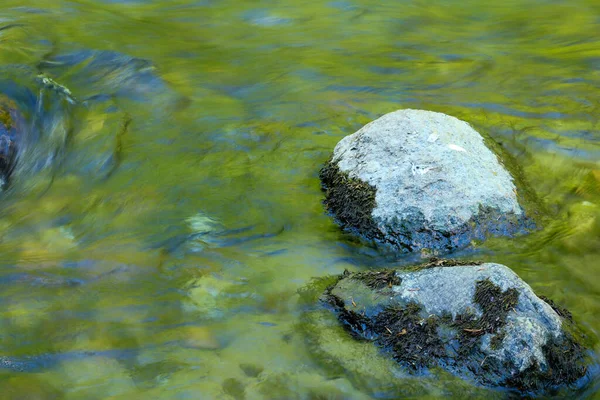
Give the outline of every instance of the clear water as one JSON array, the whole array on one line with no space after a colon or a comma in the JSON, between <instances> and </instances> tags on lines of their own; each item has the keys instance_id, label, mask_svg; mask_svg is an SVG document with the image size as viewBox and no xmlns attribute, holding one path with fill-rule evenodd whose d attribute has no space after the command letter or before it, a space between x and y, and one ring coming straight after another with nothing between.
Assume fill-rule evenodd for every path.
<instances>
[{"instance_id":1,"label":"clear water","mask_svg":"<svg viewBox=\"0 0 600 400\"><path fill-rule=\"evenodd\" d=\"M67 152L29 171L0 202L0 398L33 399L365 398L360 386L342 375L335 379L311 358L296 327L301 313L297 292L312 277L390 265L391 261L342 234L322 208L318 172L339 139L382 114L401 108L425 108L454 115L489 133L514 155L551 217L542 230L517 240L495 239L475 247L473 257L508 264L538 292L569 308L595 344L600 330L600 188L600 4L596 1L397 1L265 2L168 0L146 1L39 0L25 6L21 0L3 0L0 6L0 25L23 24L0 32L0 68L35 70L43 60L87 49L112 51L151 61L155 69L140 67L125 81L123 69L101 74L87 63L47 70L80 101L103 94L113 106L91 102L87 109L65 109L47 125L59 130L68 114L73 137L67 140ZM578 396L596 398L600 383L594 380ZM108 172L100 151L114 149ZM441 396L433 387L419 395L425 398ZM37 157L48 148L46 144L33 150ZM113 145L94 141L108 135ZM29 72L19 76L23 85L28 80Z\"/></svg>"}]
</instances>

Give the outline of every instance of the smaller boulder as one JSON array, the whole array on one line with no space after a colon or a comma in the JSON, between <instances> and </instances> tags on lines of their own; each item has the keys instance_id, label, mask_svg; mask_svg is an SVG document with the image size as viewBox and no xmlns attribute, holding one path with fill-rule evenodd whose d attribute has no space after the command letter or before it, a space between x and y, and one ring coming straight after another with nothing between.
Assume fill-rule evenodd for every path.
<instances>
[{"instance_id":1,"label":"smaller boulder","mask_svg":"<svg viewBox=\"0 0 600 400\"><path fill-rule=\"evenodd\" d=\"M468 245L474 240L482 240L489 235L511 235L525 231L533 226L521 206L517 188L511 175L488 145L492 141L487 141L467 123L456 118L437 112L407 109L389 113L368 124L355 133L344 138L336 145L332 157L321 170L320 176L326 195L325 204L328 210L344 228L369 240L388 245L403 252L425 251L434 254L442 254Z\"/></svg>"},{"instance_id":2,"label":"smaller boulder","mask_svg":"<svg viewBox=\"0 0 600 400\"><path fill-rule=\"evenodd\" d=\"M583 337L574 325L570 314L550 301L536 296L532 289L506 266L492 263L462 265L457 262L436 260L428 264L406 269L345 273L321 295L321 300L333 310L344 327L356 338L373 342L385 355L411 374L424 375L433 368L442 369L457 377L489 387L501 387L525 393L538 392L579 385L584 381L589 361L582 341Z\"/></svg>"}]
</instances>

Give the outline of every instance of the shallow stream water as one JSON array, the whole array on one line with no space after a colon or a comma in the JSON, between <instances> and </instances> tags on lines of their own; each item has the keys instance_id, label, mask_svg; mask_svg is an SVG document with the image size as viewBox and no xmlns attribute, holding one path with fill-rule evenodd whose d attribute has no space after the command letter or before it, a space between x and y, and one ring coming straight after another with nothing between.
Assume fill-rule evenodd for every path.
<instances>
[{"instance_id":1,"label":"shallow stream water","mask_svg":"<svg viewBox=\"0 0 600 400\"><path fill-rule=\"evenodd\" d=\"M570 309L589 337L595 353L600 354L600 96L600 5L596 0L554 1L314 1L70 0L3 0L0 6L0 71L18 72L19 85L32 85L41 70L69 91L81 106L47 111L45 127L64 133L64 150L22 174L0 200L0 399L118 399L369 398L361 386L342 374L336 376L312 359L297 326L302 311L296 292L313 277L407 263L408 259L395 260L344 235L323 211L318 172L338 141L378 116L400 108L430 109L460 117L499 141L517 161L549 217L541 229L525 237L492 239L457 255L508 264L539 293ZM600 383L597 379L572 396L599 398ZM418 395L423 398L443 397L444 381ZM66 56L90 50L106 52L75 60ZM111 136L110 155L98 155L108 147L95 139ZM31 154L38 157L54 144L42 143ZM138 61L106 58L102 54L120 54ZM402 393L378 393L382 397L402 397Z\"/></svg>"}]
</instances>

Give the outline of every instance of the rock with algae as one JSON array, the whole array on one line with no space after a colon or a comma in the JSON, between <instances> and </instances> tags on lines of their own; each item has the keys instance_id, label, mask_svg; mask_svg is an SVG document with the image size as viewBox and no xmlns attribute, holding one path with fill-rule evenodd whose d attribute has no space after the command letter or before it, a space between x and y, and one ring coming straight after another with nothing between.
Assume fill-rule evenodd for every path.
<instances>
[{"instance_id":1,"label":"rock with algae","mask_svg":"<svg viewBox=\"0 0 600 400\"><path fill-rule=\"evenodd\" d=\"M314 307L305 313L303 326L314 355L330 370L350 376L357 384L371 388L372 392L383 390L408 395L407 390L421 391L443 390L446 394L465 390L475 397L482 394L472 383L493 389L505 389L521 394L533 394L580 387L589 380L588 366L593 362L586 351L584 337L574 324L569 313L549 300L535 295L531 288L506 266L491 263L479 264L437 260L431 263L405 269L345 273L324 283L310 285L301 293L309 305L324 286L320 299L321 307ZM432 380L432 376L451 375L454 379L446 380L442 389ZM422 376L422 383L406 381L407 376ZM455 382L458 377L463 383Z\"/></svg>"},{"instance_id":2,"label":"rock with algae","mask_svg":"<svg viewBox=\"0 0 600 400\"><path fill-rule=\"evenodd\" d=\"M490 140L486 139L465 122L444 114L430 111L406 109L387 114L365 126L355 133L344 138L336 145L332 157L321 170L320 177L326 194L325 205L343 228L375 242L387 245L402 252L423 252L442 254L468 245L474 240L483 240L488 235L511 235L525 231L534 226L520 203L521 199L513 178L491 147L498 147Z\"/></svg>"}]
</instances>

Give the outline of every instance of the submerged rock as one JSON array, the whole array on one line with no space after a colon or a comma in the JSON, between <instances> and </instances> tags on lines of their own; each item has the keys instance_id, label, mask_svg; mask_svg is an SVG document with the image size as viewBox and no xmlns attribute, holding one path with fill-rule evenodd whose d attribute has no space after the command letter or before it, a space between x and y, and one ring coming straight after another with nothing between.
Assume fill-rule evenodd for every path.
<instances>
[{"instance_id":1,"label":"submerged rock","mask_svg":"<svg viewBox=\"0 0 600 400\"><path fill-rule=\"evenodd\" d=\"M69 85L78 88L78 96L84 103L92 101L101 102L109 98L124 99L150 104L154 113L168 112L172 111L172 105L186 100L177 93L162 79L153 63L149 60L134 57L120 52L90 49L81 49L42 60L38 65L39 69L49 76L69 82Z\"/></svg>"},{"instance_id":2,"label":"submerged rock","mask_svg":"<svg viewBox=\"0 0 600 400\"><path fill-rule=\"evenodd\" d=\"M490 387L501 387L522 392L533 392L559 389L566 386L579 386L585 379L588 361L581 335L575 326L568 311L558 308L553 302L537 297L530 287L506 266L491 263L461 265L455 262L437 260L423 266L406 269L345 273L334 280L321 297L321 301L335 312L338 320L354 338L372 342L382 350L381 354L408 374L427 375L429 371L442 370L455 376ZM337 364L348 365L339 354L328 358L329 349L321 347L314 353ZM312 333L325 330L320 318L312 318ZM350 373L363 377L373 372L354 372ZM328 342L320 338L315 341L320 344ZM330 337L329 341L346 340Z\"/></svg>"},{"instance_id":3,"label":"submerged rock","mask_svg":"<svg viewBox=\"0 0 600 400\"><path fill-rule=\"evenodd\" d=\"M93 50L83 50L40 60L36 68L23 65L0 65L0 189L5 189L11 181L25 180L43 171L52 176L60 166L63 173L82 175L89 179L107 179L122 162L122 140L128 131L131 119L125 108L130 101L147 103L153 110L152 116L172 112L176 104L184 104L182 98L161 79L149 61L135 58L117 52ZM77 96L67 87L76 88Z\"/></svg>"},{"instance_id":4,"label":"submerged rock","mask_svg":"<svg viewBox=\"0 0 600 400\"><path fill-rule=\"evenodd\" d=\"M0 96L0 189L5 187L9 179L13 169L16 152L16 144L19 139L18 136L23 129L22 127L23 119L17 106L14 102L4 96Z\"/></svg>"},{"instance_id":5,"label":"submerged rock","mask_svg":"<svg viewBox=\"0 0 600 400\"><path fill-rule=\"evenodd\" d=\"M482 240L488 235L512 235L532 226L520 204L513 178L486 143L483 137L464 121L441 113L408 109L390 113L368 124L355 133L344 138L336 145L332 157L322 169L320 175L326 194L325 205L342 227L377 243L389 245L404 252L427 251L439 254L467 246L474 240Z\"/></svg>"},{"instance_id":6,"label":"submerged rock","mask_svg":"<svg viewBox=\"0 0 600 400\"><path fill-rule=\"evenodd\" d=\"M72 126L71 114L73 102L67 90L50 79L44 78L28 66L14 66L0 67L0 156L1 160L0 169L1 189L6 189L11 182L57 165L61 160Z\"/></svg>"}]
</instances>

